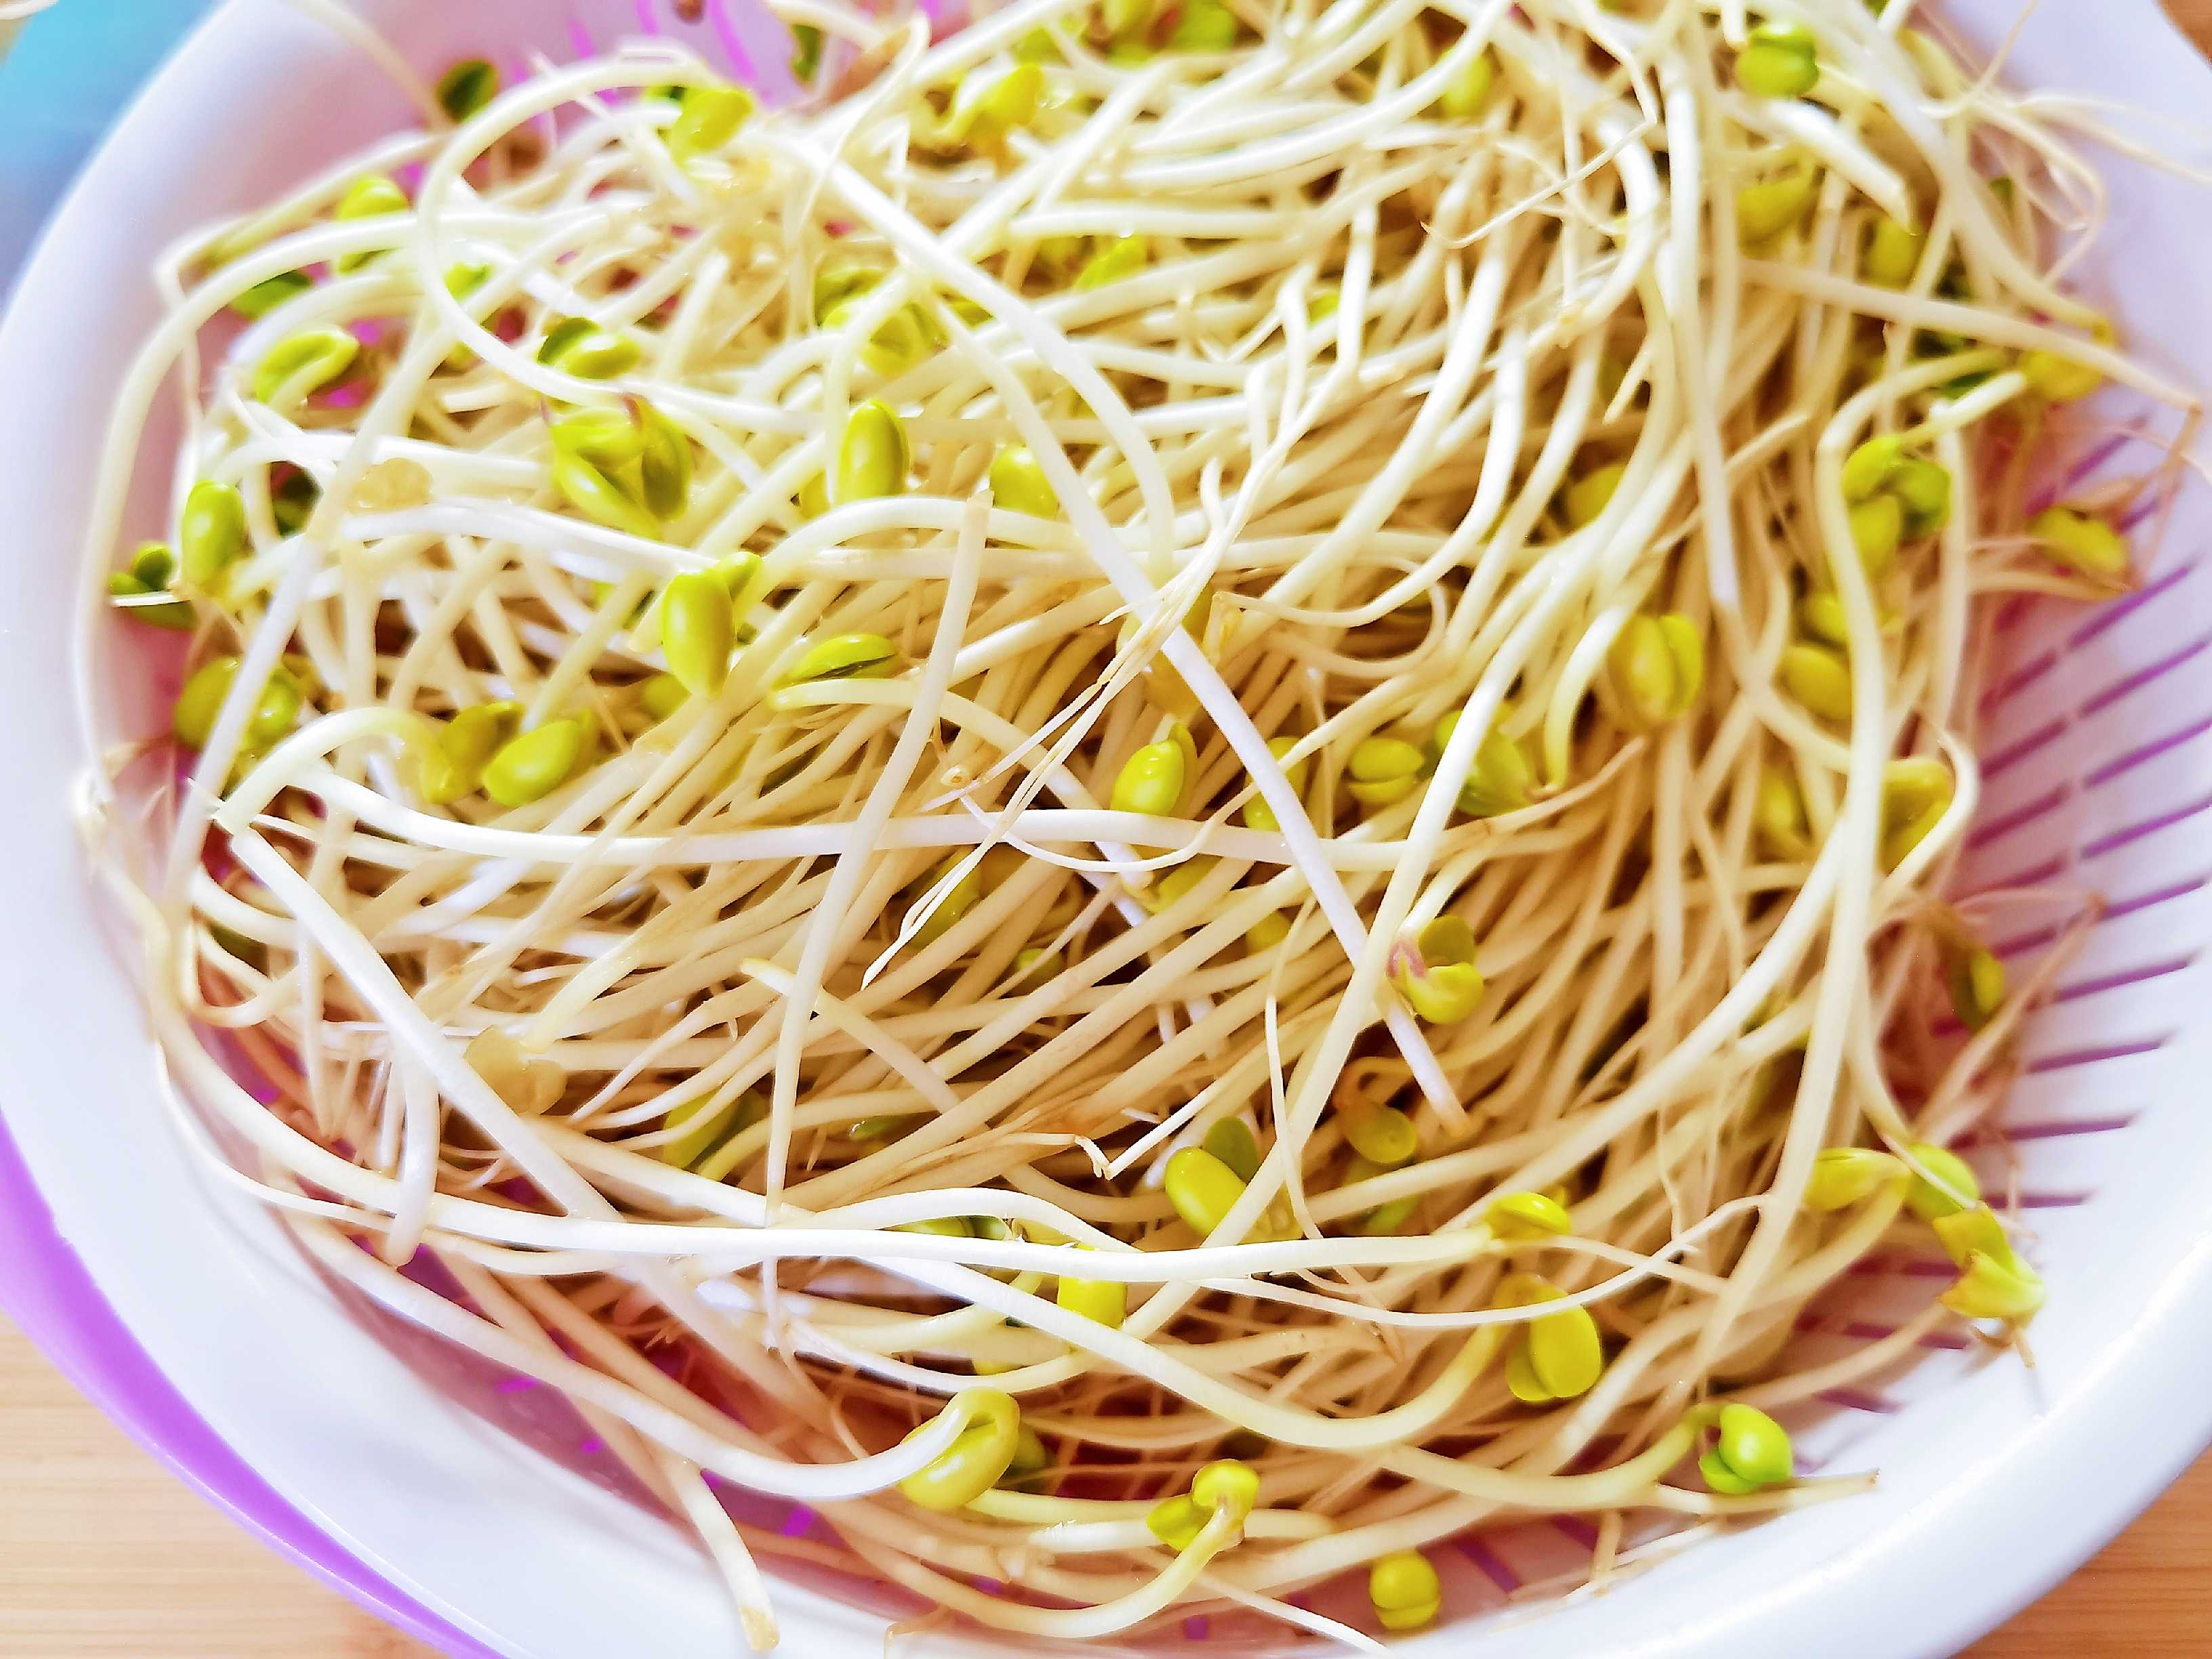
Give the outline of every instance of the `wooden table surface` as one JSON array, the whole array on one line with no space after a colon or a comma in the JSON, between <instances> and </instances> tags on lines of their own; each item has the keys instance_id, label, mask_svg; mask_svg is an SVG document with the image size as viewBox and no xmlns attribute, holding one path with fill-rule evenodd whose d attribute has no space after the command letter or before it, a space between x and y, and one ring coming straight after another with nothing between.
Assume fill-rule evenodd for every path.
<instances>
[{"instance_id":1,"label":"wooden table surface","mask_svg":"<svg viewBox=\"0 0 2212 1659\"><path fill-rule=\"evenodd\" d=\"M430 1651L394 1632L239 1530L163 1470L70 1389L18 1333L0 1320L0 1654L15 1659L408 1659ZM2212 1459L2205 1460L2108 1549L2055 1591L1971 1650L1977 1659L2199 1659L2212 1650ZM2167 0L2169 9L2201 44L2212 46L2212 0Z\"/></svg>"}]
</instances>

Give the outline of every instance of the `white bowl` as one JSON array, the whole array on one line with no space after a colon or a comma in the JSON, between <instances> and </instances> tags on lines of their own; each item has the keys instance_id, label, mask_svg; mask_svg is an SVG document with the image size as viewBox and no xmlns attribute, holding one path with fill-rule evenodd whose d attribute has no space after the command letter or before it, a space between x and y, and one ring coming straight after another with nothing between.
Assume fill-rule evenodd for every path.
<instances>
[{"instance_id":1,"label":"white bowl","mask_svg":"<svg viewBox=\"0 0 2212 1659\"><path fill-rule=\"evenodd\" d=\"M0 526L5 526L0 692L19 712L0 745L21 817L5 829L0 903L18 942L0 963L1 1110L70 1241L137 1338L191 1403L273 1486L402 1590L501 1654L558 1659L637 1653L684 1659L739 1651L736 1624L702 1561L673 1528L578 1471L487 1426L477 1413L521 1410L482 1371L362 1315L308 1273L266 1216L216 1191L185 1162L154 1082L129 944L94 890L64 805L91 750L64 711L86 500L107 408L158 307L145 274L158 246L191 225L254 201L405 118L404 100L336 36L277 0L234 0L216 12L125 117L57 218L0 333ZM1409 1655L1900 1655L1951 1651L2045 1589L2135 1515L2212 1437L2212 577L2191 551L2212 516L2201 489L2187 496L2153 567L2156 597L2102 615L2030 614L2009 635L2021 675L1992 708L1992 778L1969 884L2046 867L2116 902L2026 1039L2030 1064L2010 1103L2027 1191L2058 1202L2037 1212L2051 1305L2033 1328L2036 1369L1936 1351L1885 1390L1881 1413L1841 1407L1809 1443L1832 1464L1881 1468L1877 1492L1711 1540L1603 1594L1535 1614L1468 1618L1397 1647ZM2202 325L2201 272L2212 268L2212 216L2191 187L2133 164L2113 167L2114 219L2082 277L2138 344L2186 382L2212 386L2212 332ZM2027 21L2008 72L2015 82L2087 91L2188 123L2212 101L2212 76L2147 0L2048 5ZM470 52L573 54L574 19L608 34L653 15L653 0L598 0L556 10L538 0L362 0L356 9L427 70ZM870 1659L881 1651L881 1617L805 1589L781 1594L787 1652ZM148 728L155 691L129 641L112 639L90 674L111 691L108 732ZM2015 0L1955 0L1948 14L1990 45L2014 19ZM1473 1565L1455 1565L1447 1607L1468 1614L1498 1598ZM564 1426L534 1404L523 1427L550 1444ZM756 17L705 42L771 39ZM149 517L166 483L158 459L141 481ZM2182 126L2142 130L2172 147ZM915 1650L975 1651L963 1638Z\"/></svg>"}]
</instances>

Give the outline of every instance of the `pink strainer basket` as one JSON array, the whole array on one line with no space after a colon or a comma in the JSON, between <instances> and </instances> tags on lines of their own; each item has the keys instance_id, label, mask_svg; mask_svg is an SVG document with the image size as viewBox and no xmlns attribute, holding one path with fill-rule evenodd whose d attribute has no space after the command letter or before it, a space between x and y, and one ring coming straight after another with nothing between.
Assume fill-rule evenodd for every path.
<instances>
[{"instance_id":1,"label":"pink strainer basket","mask_svg":"<svg viewBox=\"0 0 2212 1659\"><path fill-rule=\"evenodd\" d=\"M408 118L404 101L338 35L279 0L232 0L204 27L126 116L51 230L0 336L0 526L6 526L8 772L24 811L0 826L0 890L16 941L1 963L0 1044L12 1085L0 1108L35 1188L1 1185L0 1255L16 1307L100 1398L234 1509L459 1654L687 1659L741 1650L735 1620L695 1547L635 1497L560 1400L332 1294L265 1215L210 1187L181 1152L152 1075L129 946L94 890L62 805L90 755L61 697L76 674L100 688L109 734L149 727L161 667L126 655L76 664L67 640L87 489L106 410L157 309L145 275L158 246L189 226L248 204ZM2192 484L2161 533L2142 592L2094 613L2030 605L2009 617L1984 739L1987 784L1962 890L2036 885L2102 893L2108 904L2029 1030L2003 1139L1973 1152L1988 1185L2019 1187L2051 1300L2034 1329L2036 1365L1937 1345L1790 1424L1809 1462L1883 1471L1875 1494L1702 1541L1592 1594L1556 1599L1534 1589L1588 1560L1592 1537L1575 1522L1492 1528L1436 1553L1446 1578L1443 1626L1393 1645L1413 1655L1917 1654L1950 1651L2041 1591L2126 1521L2212 1437L2212 574L2199 560L2212 503ZM722 0L684 22L660 0L358 0L357 13L430 75L458 56L570 58L633 33L670 31L774 94L788 47L771 19ZM2212 387L2198 274L2212 266L2212 216L2195 188L2135 163L2112 165L2112 219L2083 283L2176 379ZM2212 106L2212 77L2147 0L2046 6L2027 19L2008 71L2018 82L2082 90L2176 122L2136 125L2149 145L2203 166L2205 144L2179 123ZM875 1659L886 1618L911 1609L878 1586L823 1578L781 1589L786 1650L819 1659ZM1933 1293L1942 1262L1898 1258L1869 1264L1802 1340L1840 1345L1876 1339ZM1144 1651L1288 1651L1290 1638L1195 1619ZM2002 948L2016 975L2050 945L2057 914L2024 909ZM2014 20L2013 0L1954 0L1946 15L1992 47ZM732 1492L745 1519L798 1532L820 1524L805 1511ZM908 1639L914 1653L975 1653L978 1638L945 1632ZM1317 1611L1357 1613L1356 1587L1315 1591ZM2089 457L2091 471L2144 464L2118 447Z\"/></svg>"}]
</instances>

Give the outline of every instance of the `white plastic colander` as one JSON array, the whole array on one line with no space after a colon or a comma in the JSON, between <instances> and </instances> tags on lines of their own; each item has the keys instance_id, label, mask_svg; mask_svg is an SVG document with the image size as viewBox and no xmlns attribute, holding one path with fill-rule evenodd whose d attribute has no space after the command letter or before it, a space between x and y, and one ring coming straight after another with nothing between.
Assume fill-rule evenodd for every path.
<instances>
[{"instance_id":1,"label":"white plastic colander","mask_svg":"<svg viewBox=\"0 0 2212 1659\"><path fill-rule=\"evenodd\" d=\"M64 805L90 753L65 713L79 540L100 429L129 359L158 313L147 274L158 247L191 225L247 206L409 118L406 102L342 37L278 0L232 0L198 33L121 123L53 225L0 332L0 690L16 713L0 746L18 815L0 829L0 905L13 936L0 960L1 1112L64 1237L168 1380L270 1486L400 1591L494 1652L536 1659L698 1658L741 1650L734 1617L693 1545L629 1494L559 1401L335 1296L264 1214L206 1186L171 1133L139 1014L133 951L92 886ZM1810 1462L1882 1470L1877 1492L1707 1541L1597 1595L1557 1605L1512 1595L1587 1552L1574 1523L1492 1528L1444 1552L1445 1625L1395 1644L1411 1656L1906 1655L1950 1651L2044 1589L2135 1514L2212 1436L2212 572L2199 562L2212 493L2192 486L2160 538L2143 592L2094 613L2030 605L2009 618L1984 741L1987 791L1962 884L2068 887L2104 894L2110 904L2025 1038L2026 1067L2006 1109L2011 1142L1977 1152L1986 1183L2003 1188L2015 1164L2051 1302L2033 1328L2036 1368L1942 1346L1792 1426ZM636 32L681 30L697 50L775 92L786 49L775 23L720 0L685 23L659 0L355 0L358 14L428 74L459 56L571 58ZM2212 388L2212 336L2201 321L2200 272L2212 268L2212 211L2196 186L2116 162L2112 224L2079 278L2138 347L2184 382ZM2212 75L2146 0L2050 0L2024 24L2007 72L2020 82L2081 91L2179 121L2211 105ZM843 1581L782 1589L786 1650L814 1659L875 1659L890 1596ZM1885 1331L1887 1308L1924 1304L1940 1264L1892 1259L1860 1274L1808 1342L1859 1342ZM150 729L173 671L118 631L89 673L108 690L108 735ZM1946 15L1991 48L2014 22L2016 0L1950 0ZM2152 147L2203 166L2212 143L2138 118L2131 129ZM1197 1620L1145 1650L1237 1651ZM2035 914L2002 946L2016 975L2046 942ZM746 1518L799 1529L812 1517L762 1500ZM915 1652L977 1652L972 1636L917 1638ZM155 520L165 479L146 468L140 520Z\"/></svg>"}]
</instances>

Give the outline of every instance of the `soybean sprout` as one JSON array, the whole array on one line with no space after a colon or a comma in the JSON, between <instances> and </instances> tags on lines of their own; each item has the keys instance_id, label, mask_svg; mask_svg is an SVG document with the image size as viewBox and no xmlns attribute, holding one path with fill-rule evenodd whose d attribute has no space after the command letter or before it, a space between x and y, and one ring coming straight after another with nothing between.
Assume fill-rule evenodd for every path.
<instances>
[{"instance_id":1,"label":"soybean sprout","mask_svg":"<svg viewBox=\"0 0 2212 1659\"><path fill-rule=\"evenodd\" d=\"M524 78L463 64L438 84L443 123L380 143L167 261L171 313L131 371L98 487L89 557L111 607L190 641L173 731L116 750L86 807L144 933L150 1014L204 1158L283 1213L327 1269L403 1316L567 1394L648 1490L698 1528L762 1645L775 1631L755 1552L834 1561L1000 1632L1081 1640L1204 1611L1366 1638L1287 1598L1355 1570L1391 1630L1437 1616L1431 1546L1498 1516L1589 1515L1615 1545L1858 1492L1863 1478L1800 1479L1783 1425L1948 1320L2008 1340L2043 1297L2016 1231L1948 1147L1993 1100L2026 1002L1963 915L1936 901L1978 796L1972 719L2001 599L2124 591L2124 492L2048 499L2093 428L2075 405L2103 381L2193 412L2047 271L2099 210L2095 177L2013 96L1891 5L1553 0L1019 1L957 32L788 0L801 101L770 111L665 40ZM1880 1246L1947 1249L1960 1273L1905 1340L1814 1355L1791 1340L1824 1287ZM154 400L179 382L187 422L164 539L117 554ZM834 1543L732 1522L708 1477L813 1505Z\"/></svg>"}]
</instances>

